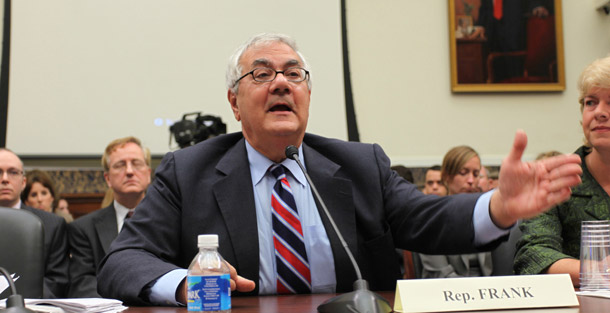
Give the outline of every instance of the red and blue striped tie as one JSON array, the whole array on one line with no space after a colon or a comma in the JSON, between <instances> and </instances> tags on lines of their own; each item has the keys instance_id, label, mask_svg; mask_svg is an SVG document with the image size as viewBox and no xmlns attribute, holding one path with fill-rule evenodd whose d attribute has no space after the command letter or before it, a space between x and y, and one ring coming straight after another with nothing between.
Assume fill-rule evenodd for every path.
<instances>
[{"instance_id":1,"label":"red and blue striped tie","mask_svg":"<svg viewBox=\"0 0 610 313\"><path fill-rule=\"evenodd\" d=\"M306 251L304 243L303 233L296 205L289 182L286 177L285 168L281 165L275 165L270 168L271 172L277 180L274 186L271 197L271 205L273 209L272 215L273 237L274 242L277 274L277 291L279 294L302 293L311 293L311 275Z\"/></svg>"}]
</instances>

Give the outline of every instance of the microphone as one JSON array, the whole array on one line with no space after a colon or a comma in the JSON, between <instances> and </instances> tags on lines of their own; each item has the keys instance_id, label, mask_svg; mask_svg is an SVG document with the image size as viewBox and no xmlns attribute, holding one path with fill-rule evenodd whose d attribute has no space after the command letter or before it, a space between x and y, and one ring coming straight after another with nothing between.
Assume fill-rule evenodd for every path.
<instances>
[{"instance_id":1,"label":"microphone","mask_svg":"<svg viewBox=\"0 0 610 313\"><path fill-rule=\"evenodd\" d=\"M4 268L0 267L0 272L6 279L11 289L11 295L7 297L6 302L6 309L0 311L0 312L5 313L33 313L35 312L25 307L24 300L22 296L18 294L15 285L11 276Z\"/></svg>"},{"instance_id":2,"label":"microphone","mask_svg":"<svg viewBox=\"0 0 610 313\"><path fill-rule=\"evenodd\" d=\"M316 198L321 205L324 213L329 220L335 233L338 237L352 264L357 275L357 279L354 283L354 291L331 298L318 306L317 310L321 313L390 313L392 310L387 300L368 289L368 282L363 279L358 265L354 257L328 210L325 204L308 174L298 157L298 150L294 145L286 146L285 152L286 157L293 160L297 163L304 174Z\"/></svg>"}]
</instances>

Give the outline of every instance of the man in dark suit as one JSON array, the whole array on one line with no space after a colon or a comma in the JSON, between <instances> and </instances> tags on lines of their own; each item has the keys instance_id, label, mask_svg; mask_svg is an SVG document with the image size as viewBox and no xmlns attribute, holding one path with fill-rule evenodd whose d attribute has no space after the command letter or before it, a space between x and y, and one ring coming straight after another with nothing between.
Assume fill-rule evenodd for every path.
<instances>
[{"instance_id":1,"label":"man in dark suit","mask_svg":"<svg viewBox=\"0 0 610 313\"><path fill-rule=\"evenodd\" d=\"M400 275L395 247L418 252L452 254L473 252L490 248L508 233L508 229L517 219L532 216L569 197L569 187L579 183L579 157L565 155L544 163L528 164L519 161L526 144L525 133L518 133L512 150L502 167L502 181L498 190L483 195L473 194L440 197L424 195L390 169L390 160L378 145L346 142L305 133L309 110L311 85L307 63L290 37L277 34L262 34L254 37L235 52L227 72L228 99L235 118L242 124L242 132L220 136L166 155L135 215L112 244L111 251L100 265L98 288L102 296L120 299L130 304L174 305L186 302L184 283L187 267L197 251L197 234L219 234L219 252L232 266L232 289L248 294L271 294L284 292L282 279L276 270L283 261L275 258L278 243L274 240L276 212L271 190L278 183L272 173L280 164L286 172L284 187L289 184L298 212L310 275L308 282L311 292L350 292L356 276L350 262L328 220L295 162L286 158L284 149L291 144L299 148L299 155L359 264L363 276L374 290L393 290Z\"/></svg>"},{"instance_id":2,"label":"man in dark suit","mask_svg":"<svg viewBox=\"0 0 610 313\"><path fill-rule=\"evenodd\" d=\"M145 196L145 191L151 180L150 157L150 151L142 147L140 140L134 137L127 137L113 140L106 148L102 158L105 179L114 196L113 204L79 218L69 225L69 241L71 254L70 269L71 282L69 292L69 297L77 298L84 297L100 297L97 291L97 283L96 274L97 266L109 250L110 244L117 236L126 218L132 215L137 205Z\"/></svg>"},{"instance_id":3,"label":"man in dark suit","mask_svg":"<svg viewBox=\"0 0 610 313\"><path fill-rule=\"evenodd\" d=\"M23 163L17 155L8 149L0 148L0 206L4 207L27 210L39 217L43 223L44 233L44 247L45 273L43 289L43 298L61 298L66 296L69 282L68 269L68 247L66 233L66 224L64 219L56 215L26 206L21 202L20 195L26 185L26 181ZM11 253L5 251L1 253Z\"/></svg>"}]
</instances>

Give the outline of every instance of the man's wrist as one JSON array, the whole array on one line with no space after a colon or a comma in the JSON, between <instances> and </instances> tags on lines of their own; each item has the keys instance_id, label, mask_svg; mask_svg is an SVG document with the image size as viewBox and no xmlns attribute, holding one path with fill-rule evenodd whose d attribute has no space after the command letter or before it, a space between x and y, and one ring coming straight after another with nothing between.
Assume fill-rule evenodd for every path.
<instances>
[{"instance_id":1,"label":"man's wrist","mask_svg":"<svg viewBox=\"0 0 610 313\"><path fill-rule=\"evenodd\" d=\"M508 229L512 227L515 223L517 219L513 219L505 214L504 205L502 197L500 191L496 189L493 193L490 200L489 211L490 217L493 223L498 227L502 229Z\"/></svg>"},{"instance_id":2,"label":"man's wrist","mask_svg":"<svg viewBox=\"0 0 610 313\"><path fill-rule=\"evenodd\" d=\"M186 290L186 276L180 283L177 288L175 296L176 302L180 303L180 304L184 305L187 303Z\"/></svg>"}]
</instances>

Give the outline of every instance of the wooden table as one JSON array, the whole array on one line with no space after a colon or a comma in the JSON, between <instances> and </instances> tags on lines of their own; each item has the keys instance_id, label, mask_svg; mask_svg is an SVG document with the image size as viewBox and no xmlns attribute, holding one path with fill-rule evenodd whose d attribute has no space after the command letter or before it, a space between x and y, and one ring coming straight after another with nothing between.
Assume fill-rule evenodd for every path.
<instances>
[{"instance_id":1,"label":"wooden table","mask_svg":"<svg viewBox=\"0 0 610 313\"><path fill-rule=\"evenodd\" d=\"M317 306L333 296L332 294L314 294L311 295L271 296L249 297L234 297L232 300L232 313L300 313L317 312ZM501 310L497 311L502 313L515 312L559 312L582 313L610 312L610 299L591 297L585 297L577 296L581 307L565 308L539 309L535 310ZM131 307L123 313L188 313L187 309L183 307ZM394 292L379 292L379 294L388 300L393 308ZM484 313L496 311L477 311Z\"/></svg>"}]
</instances>

